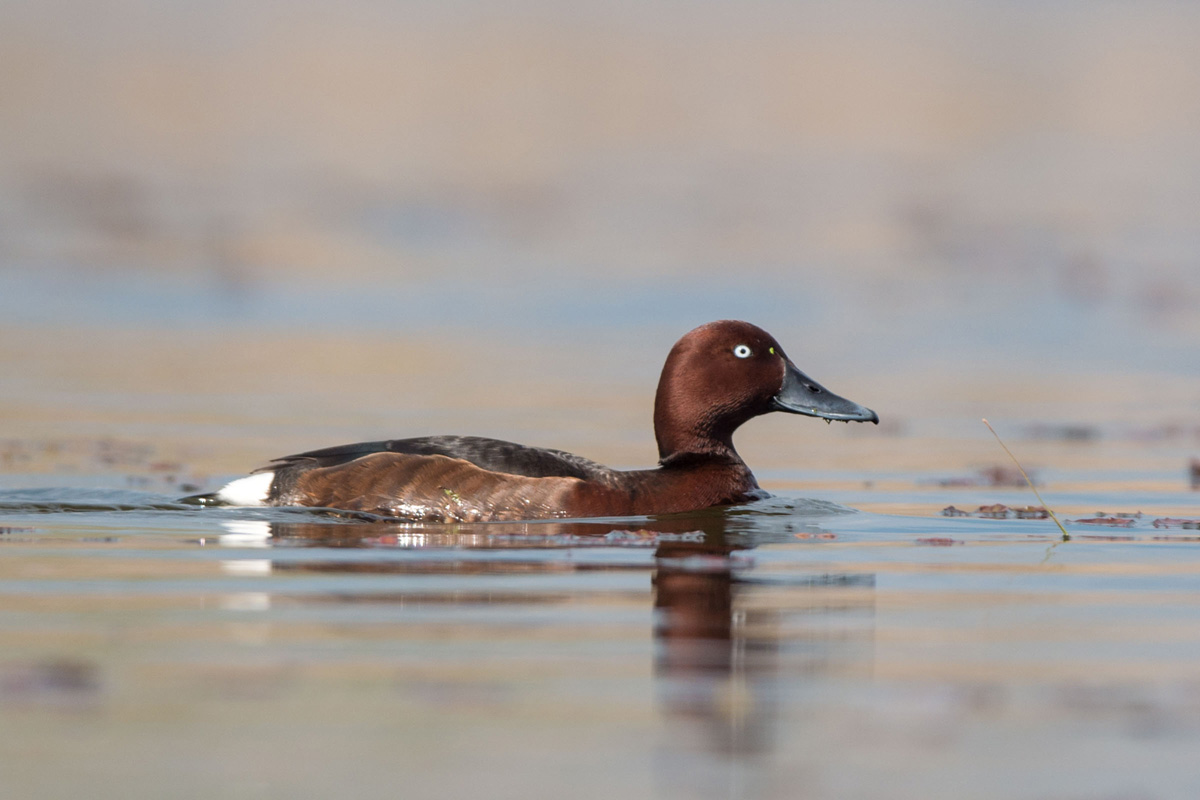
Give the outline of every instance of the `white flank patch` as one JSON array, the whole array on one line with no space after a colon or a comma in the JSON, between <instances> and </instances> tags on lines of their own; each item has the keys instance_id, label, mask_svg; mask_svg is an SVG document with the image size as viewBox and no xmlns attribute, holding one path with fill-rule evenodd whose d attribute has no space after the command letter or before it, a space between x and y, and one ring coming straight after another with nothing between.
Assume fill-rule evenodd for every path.
<instances>
[{"instance_id":1,"label":"white flank patch","mask_svg":"<svg viewBox=\"0 0 1200 800\"><path fill-rule=\"evenodd\" d=\"M231 482L217 492L218 498L228 504L240 506L259 506L265 504L275 472L264 472L255 474Z\"/></svg>"}]
</instances>

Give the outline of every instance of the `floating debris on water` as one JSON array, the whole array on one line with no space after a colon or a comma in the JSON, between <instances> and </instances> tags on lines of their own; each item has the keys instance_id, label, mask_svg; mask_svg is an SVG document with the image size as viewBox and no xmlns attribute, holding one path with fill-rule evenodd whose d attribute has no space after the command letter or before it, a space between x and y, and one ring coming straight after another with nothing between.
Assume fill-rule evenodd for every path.
<instances>
[{"instance_id":1,"label":"floating debris on water","mask_svg":"<svg viewBox=\"0 0 1200 800\"><path fill-rule=\"evenodd\" d=\"M988 519L1046 519L1049 512L1042 506L1029 506L1022 508L1011 508L1002 504L980 505L976 510L964 510L952 505L943 508L939 514L944 517L966 517ZM1095 511L1092 516L1067 521L1073 524L1108 527L1129 528L1137 527L1145 517L1144 512L1113 512ZM1200 530L1200 519L1162 517L1152 520L1153 528L1166 529ZM1178 536L1171 540L1179 540Z\"/></svg>"},{"instance_id":2,"label":"floating debris on water","mask_svg":"<svg viewBox=\"0 0 1200 800\"><path fill-rule=\"evenodd\" d=\"M975 511L968 511L960 509L952 505L945 508L941 511L941 516L952 517L973 517L995 519L1005 519L1011 516L1020 519L1048 519L1049 513L1045 507L1039 506L1029 506L1022 508L1010 508L1002 504L980 505Z\"/></svg>"},{"instance_id":3,"label":"floating debris on water","mask_svg":"<svg viewBox=\"0 0 1200 800\"><path fill-rule=\"evenodd\" d=\"M1200 530L1200 519L1172 518L1157 518L1152 522L1154 528L1177 528L1189 530Z\"/></svg>"},{"instance_id":4,"label":"floating debris on water","mask_svg":"<svg viewBox=\"0 0 1200 800\"><path fill-rule=\"evenodd\" d=\"M1136 524L1136 517L1124 516L1098 516L1090 518L1085 518L1073 520L1067 520L1073 524L1088 525L1131 528Z\"/></svg>"}]
</instances>

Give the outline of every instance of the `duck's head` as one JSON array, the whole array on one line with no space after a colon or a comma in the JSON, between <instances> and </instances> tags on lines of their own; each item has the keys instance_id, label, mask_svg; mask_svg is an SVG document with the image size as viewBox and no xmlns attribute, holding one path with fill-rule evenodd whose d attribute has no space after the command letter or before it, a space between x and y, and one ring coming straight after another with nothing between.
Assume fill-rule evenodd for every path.
<instances>
[{"instance_id":1,"label":"duck's head","mask_svg":"<svg viewBox=\"0 0 1200 800\"><path fill-rule=\"evenodd\" d=\"M687 333L672 348L663 369L656 396L654 422L661 460L679 453L733 451L732 434L744 421L777 410L831 420L879 423L874 411L830 392L800 371L770 334L746 322L725 320L706 324Z\"/></svg>"}]
</instances>

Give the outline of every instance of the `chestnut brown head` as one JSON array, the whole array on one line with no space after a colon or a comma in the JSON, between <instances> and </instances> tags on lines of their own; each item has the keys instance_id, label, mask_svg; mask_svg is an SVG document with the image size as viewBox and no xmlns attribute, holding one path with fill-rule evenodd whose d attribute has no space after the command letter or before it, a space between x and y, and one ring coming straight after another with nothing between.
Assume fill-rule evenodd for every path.
<instances>
[{"instance_id":1,"label":"chestnut brown head","mask_svg":"<svg viewBox=\"0 0 1200 800\"><path fill-rule=\"evenodd\" d=\"M672 348L664 365L656 396L654 420L660 458L664 460L679 453L733 453L732 433L750 418L777 410L834 420L879 422L875 412L830 392L798 370L771 335L750 323L722 319L687 332Z\"/></svg>"}]
</instances>

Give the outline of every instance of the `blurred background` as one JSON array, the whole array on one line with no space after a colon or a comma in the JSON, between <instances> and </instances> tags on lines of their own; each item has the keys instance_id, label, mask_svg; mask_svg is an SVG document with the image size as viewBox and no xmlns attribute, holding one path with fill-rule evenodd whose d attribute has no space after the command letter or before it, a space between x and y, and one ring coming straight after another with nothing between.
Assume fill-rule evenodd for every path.
<instances>
[{"instance_id":1,"label":"blurred background","mask_svg":"<svg viewBox=\"0 0 1200 800\"><path fill-rule=\"evenodd\" d=\"M0 0L0 731L0 793L17 797L435 797L1188 798L1200 797L1200 550L1200 313L1200 3L1157 0L850 1L268 0ZM881 425L831 425L779 414L744 425L736 445L774 500L746 509L624 529L351 525L281 509L181 509L168 503L286 454L348 442L443 433L479 434L568 450L621 468L653 465L652 400L665 353L692 326L731 316L764 326L814 380L879 412ZM1015 519L1006 511L1037 502L979 418L991 420L1072 531L1067 544L1047 519Z\"/></svg>"},{"instance_id":2,"label":"blurred background","mask_svg":"<svg viewBox=\"0 0 1200 800\"><path fill-rule=\"evenodd\" d=\"M1200 314L1200 6L1174 2L616 2L261 2L130 0L0 4L0 432L8 468L73 465L86 472L121 446L202 471L237 473L274 455L349 439L461 431L571 449L627 467L653 462L649 407L663 356L679 334L712 318L741 317L767 328L817 381L880 411L879 431L766 420L748 426L739 443L752 466L789 467L806 453L828 468L958 469L996 455L979 415L1003 422L1014 438L1084 440L1091 449L1044 455L1065 463L1093 463L1111 441L1170 440L1166 472L1183 477L1183 454L1200 445Z\"/></svg>"}]
</instances>

